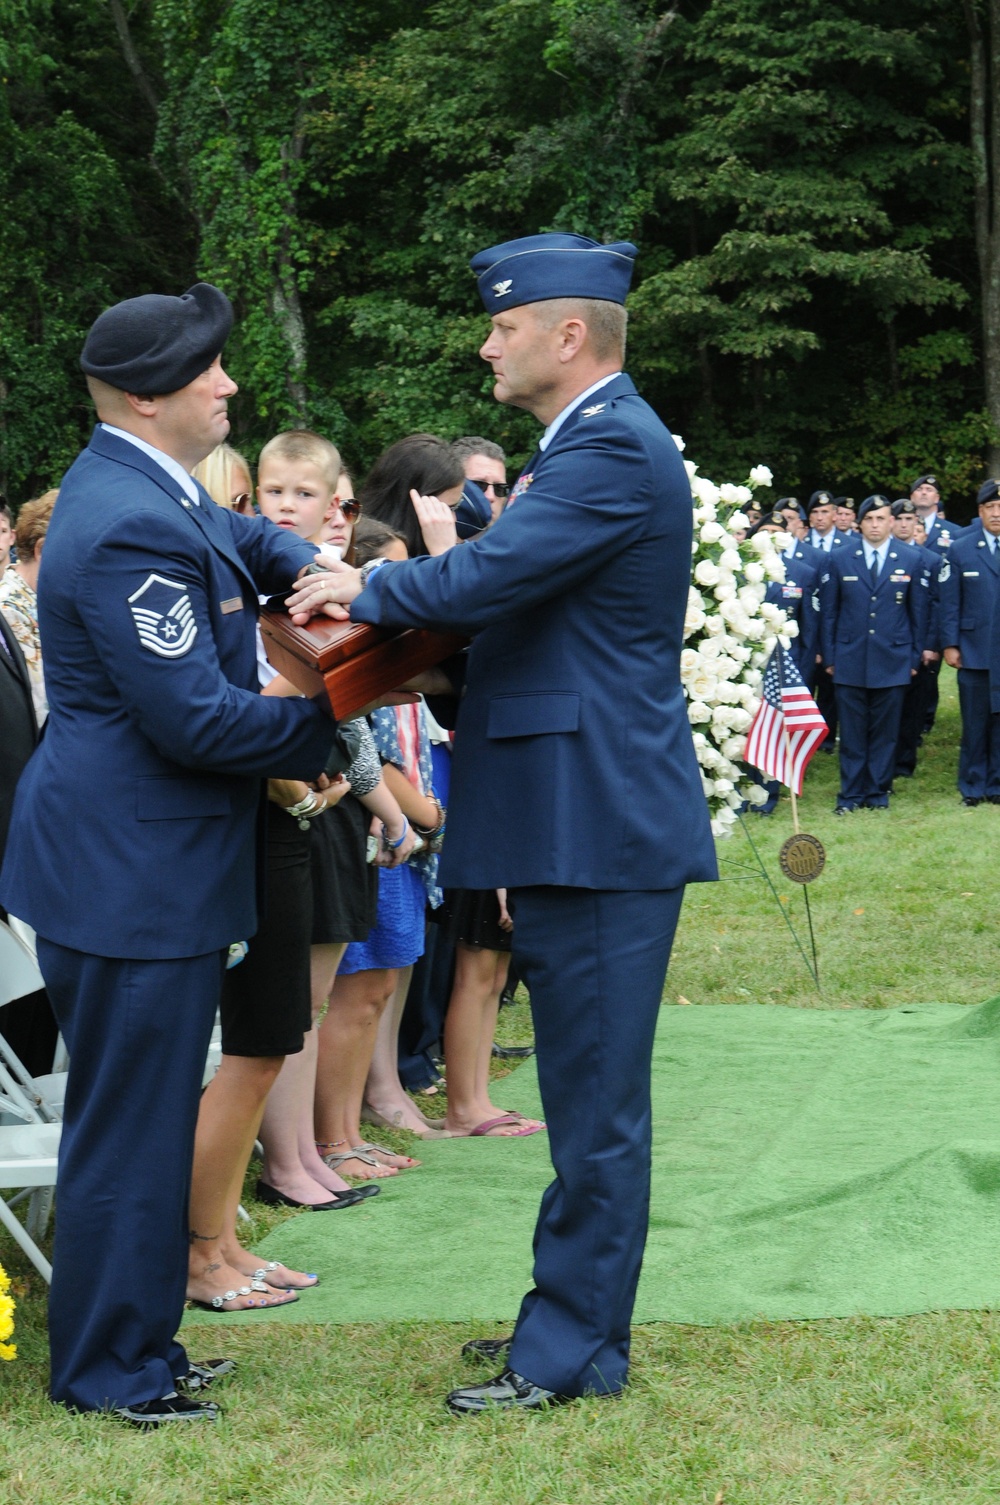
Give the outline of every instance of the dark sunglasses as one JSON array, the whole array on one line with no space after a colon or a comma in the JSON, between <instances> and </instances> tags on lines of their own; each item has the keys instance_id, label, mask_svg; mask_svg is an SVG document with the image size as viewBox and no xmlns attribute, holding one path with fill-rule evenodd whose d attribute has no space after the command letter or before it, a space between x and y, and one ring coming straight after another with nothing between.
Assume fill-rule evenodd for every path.
<instances>
[{"instance_id":1,"label":"dark sunglasses","mask_svg":"<svg viewBox=\"0 0 1000 1505\"><path fill-rule=\"evenodd\" d=\"M244 515L252 514L253 510L253 497L251 493L241 493L232 498L232 510Z\"/></svg>"},{"instance_id":2,"label":"dark sunglasses","mask_svg":"<svg viewBox=\"0 0 1000 1505\"><path fill-rule=\"evenodd\" d=\"M484 479L477 479L473 478L476 485L486 492L489 487L492 487L495 495L498 500L505 500L509 495L511 488L507 483L503 483L495 482Z\"/></svg>"},{"instance_id":3,"label":"dark sunglasses","mask_svg":"<svg viewBox=\"0 0 1000 1505\"><path fill-rule=\"evenodd\" d=\"M332 504L337 505L346 521L354 521L361 515L362 509L361 503L353 498L341 499L335 495L332 499Z\"/></svg>"}]
</instances>

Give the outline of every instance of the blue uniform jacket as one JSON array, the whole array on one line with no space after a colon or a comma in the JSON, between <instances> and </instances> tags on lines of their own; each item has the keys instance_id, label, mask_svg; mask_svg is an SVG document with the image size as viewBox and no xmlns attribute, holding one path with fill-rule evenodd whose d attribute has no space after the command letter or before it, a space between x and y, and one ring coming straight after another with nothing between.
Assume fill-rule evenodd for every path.
<instances>
[{"instance_id":1,"label":"blue uniform jacket","mask_svg":"<svg viewBox=\"0 0 1000 1505\"><path fill-rule=\"evenodd\" d=\"M803 542L803 546L810 548L825 559L829 557L840 547L856 538L856 534L842 532L835 527L833 531L833 538L829 553L818 545L813 544L813 531L811 527L808 536Z\"/></svg>"},{"instance_id":2,"label":"blue uniform jacket","mask_svg":"<svg viewBox=\"0 0 1000 1505\"><path fill-rule=\"evenodd\" d=\"M926 538L923 546L936 552L947 553L953 545L963 534L966 530L948 521L937 518L932 526L928 529Z\"/></svg>"},{"instance_id":3,"label":"blue uniform jacket","mask_svg":"<svg viewBox=\"0 0 1000 1505\"><path fill-rule=\"evenodd\" d=\"M819 650L819 625L820 615L819 588L820 572L812 562L807 560L805 551L799 545L791 559L783 556L786 578L784 583L774 582L769 583L765 599L781 607L799 627L799 634L791 643L791 653L800 674L807 682L815 667L816 654ZM814 556L816 551L810 549L809 554Z\"/></svg>"},{"instance_id":4,"label":"blue uniform jacket","mask_svg":"<svg viewBox=\"0 0 1000 1505\"><path fill-rule=\"evenodd\" d=\"M909 684L912 672L919 664L926 643L929 602L928 570L917 548L892 539L877 584L873 589L860 540L856 547L836 549L828 558L828 569L821 582L821 628L824 664L833 665L835 683L875 689Z\"/></svg>"},{"instance_id":5,"label":"blue uniform jacket","mask_svg":"<svg viewBox=\"0 0 1000 1505\"><path fill-rule=\"evenodd\" d=\"M981 527L971 528L951 545L938 577L941 606L941 640L944 647L957 647L961 654L963 668L988 671L994 665L1000 668L1000 659L994 657L993 625L1000 581L1000 555L991 554Z\"/></svg>"},{"instance_id":6,"label":"blue uniform jacket","mask_svg":"<svg viewBox=\"0 0 1000 1505\"><path fill-rule=\"evenodd\" d=\"M545 452L534 457L507 509L484 535L441 556L381 566L352 607L352 618L372 623L450 627L475 634L455 740L448 832L442 857L441 882L452 887L559 885L622 890L664 889L718 876L710 826L679 677L679 659L690 578L692 507L689 483L673 438L624 375L609 383L568 417Z\"/></svg>"},{"instance_id":7,"label":"blue uniform jacket","mask_svg":"<svg viewBox=\"0 0 1000 1505\"><path fill-rule=\"evenodd\" d=\"M40 631L50 712L43 737L20 782L0 885L0 901L50 941L91 954L142 959L201 955L247 937L256 930L256 837L263 775L312 778L324 767L334 726L325 712L306 700L260 697L254 660L258 589L273 593L287 588L316 550L261 518L248 519L218 507L202 492L202 506L181 505L179 486L142 451L100 427L64 479L46 541L38 588Z\"/></svg>"}]
</instances>

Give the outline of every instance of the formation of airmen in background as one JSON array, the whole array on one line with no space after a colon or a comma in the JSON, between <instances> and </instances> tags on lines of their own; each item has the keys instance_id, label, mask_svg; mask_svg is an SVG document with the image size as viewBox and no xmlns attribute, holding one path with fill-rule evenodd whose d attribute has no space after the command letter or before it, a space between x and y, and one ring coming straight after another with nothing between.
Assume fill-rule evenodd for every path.
<instances>
[{"instance_id":1,"label":"formation of airmen in background","mask_svg":"<svg viewBox=\"0 0 1000 1505\"><path fill-rule=\"evenodd\" d=\"M918 476L907 497L894 500L877 492L859 503L826 490L815 491L804 508L796 497L781 497L770 513L751 506L749 537L762 528L792 535L784 554L786 580L769 586L768 599L783 607L799 626L790 651L830 728L822 750L832 754L839 743L840 783L835 813L888 808L894 780L914 775L920 743L935 721L941 662L957 670L962 729L957 788L964 805L1000 804L1000 612L994 629L994 604L1000 584L1000 482L990 479L978 490L978 517L964 529L946 520L935 475ZM778 785L768 785L770 800L758 810L767 815L777 805ZM997 663L996 690L990 688L990 663Z\"/></svg>"}]
</instances>

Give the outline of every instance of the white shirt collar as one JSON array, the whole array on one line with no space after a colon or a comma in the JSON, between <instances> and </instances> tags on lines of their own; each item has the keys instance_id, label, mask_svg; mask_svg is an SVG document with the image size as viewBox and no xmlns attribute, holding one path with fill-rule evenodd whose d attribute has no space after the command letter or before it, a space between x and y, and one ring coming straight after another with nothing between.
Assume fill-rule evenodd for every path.
<instances>
[{"instance_id":1,"label":"white shirt collar","mask_svg":"<svg viewBox=\"0 0 1000 1505\"><path fill-rule=\"evenodd\" d=\"M814 542L814 546L828 553L831 551L836 529L832 527L829 532L825 535L820 534L814 527L811 531Z\"/></svg>"},{"instance_id":2,"label":"white shirt collar","mask_svg":"<svg viewBox=\"0 0 1000 1505\"><path fill-rule=\"evenodd\" d=\"M548 447L565 421L587 398L618 377L622 375L622 371L617 371L600 379L572 400L552 421L545 430L539 442L539 449L544 452Z\"/></svg>"},{"instance_id":3,"label":"white shirt collar","mask_svg":"<svg viewBox=\"0 0 1000 1505\"><path fill-rule=\"evenodd\" d=\"M132 444L143 452L180 485L187 497L196 505L200 505L197 484L189 473L173 458L135 435L102 421L101 427L107 432Z\"/></svg>"}]
</instances>

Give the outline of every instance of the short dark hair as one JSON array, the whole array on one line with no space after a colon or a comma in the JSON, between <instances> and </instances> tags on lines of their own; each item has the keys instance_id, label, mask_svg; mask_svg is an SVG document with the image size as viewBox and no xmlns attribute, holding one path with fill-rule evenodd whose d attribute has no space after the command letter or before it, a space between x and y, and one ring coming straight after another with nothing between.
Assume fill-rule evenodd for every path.
<instances>
[{"instance_id":1,"label":"short dark hair","mask_svg":"<svg viewBox=\"0 0 1000 1505\"><path fill-rule=\"evenodd\" d=\"M12 510L6 499L0 496L0 517L4 518L13 528L14 519Z\"/></svg>"},{"instance_id":2,"label":"short dark hair","mask_svg":"<svg viewBox=\"0 0 1000 1505\"><path fill-rule=\"evenodd\" d=\"M478 436L463 436L453 441L451 446L464 465L465 461L473 455L482 455L489 459L494 460L506 465L506 455L502 448L494 442Z\"/></svg>"},{"instance_id":3,"label":"short dark hair","mask_svg":"<svg viewBox=\"0 0 1000 1505\"><path fill-rule=\"evenodd\" d=\"M464 467L450 444L435 435L421 432L404 437L391 446L376 460L357 495L367 516L387 524L405 541L411 557L425 555L427 551L409 494L411 488L425 495L436 495L464 482Z\"/></svg>"}]
</instances>

